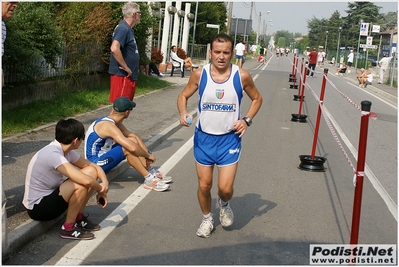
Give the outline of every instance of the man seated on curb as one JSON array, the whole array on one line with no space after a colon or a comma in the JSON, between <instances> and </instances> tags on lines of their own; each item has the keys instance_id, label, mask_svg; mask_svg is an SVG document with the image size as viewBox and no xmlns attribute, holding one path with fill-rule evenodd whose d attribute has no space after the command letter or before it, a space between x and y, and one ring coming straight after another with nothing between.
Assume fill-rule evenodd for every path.
<instances>
[{"instance_id":1,"label":"man seated on curb","mask_svg":"<svg viewBox=\"0 0 399 267\"><path fill-rule=\"evenodd\" d=\"M94 191L97 191L97 202L104 208L107 204L108 180L103 170L95 164L79 156L75 150L78 149L85 137L85 130L82 123L74 119L61 120L57 123L55 131L55 140L37 152L33 157L28 166L26 177L23 204L26 208L29 216L34 220L43 221L55 220L67 210L66 219L61 228L60 237L68 239L77 239L86 240L94 238L94 234L86 231L94 231L100 229L100 225L95 224L90 221L83 215L83 211ZM101 180L101 183L97 182L97 178Z\"/></svg>"},{"instance_id":2,"label":"man seated on curb","mask_svg":"<svg viewBox=\"0 0 399 267\"><path fill-rule=\"evenodd\" d=\"M128 163L142 175L144 176L144 188L157 191L164 191L169 189L168 183L172 181L171 176L164 176L156 169L150 166L156 160L155 156L148 149L140 138L136 135L132 133L124 126L123 121L128 118L132 110L137 105L126 97L119 97L114 102L109 115L100 118L93 122L86 131L85 150L85 155L87 159L97 164L106 172L115 167L126 158Z\"/></svg>"},{"instance_id":3,"label":"man seated on curb","mask_svg":"<svg viewBox=\"0 0 399 267\"><path fill-rule=\"evenodd\" d=\"M344 63L341 64L343 65L339 68L337 68L337 73L334 75L339 75L343 76L341 75L346 72L347 68L346 64Z\"/></svg>"},{"instance_id":4,"label":"man seated on curb","mask_svg":"<svg viewBox=\"0 0 399 267\"><path fill-rule=\"evenodd\" d=\"M364 88L368 86L366 85L371 85L373 80L373 75L372 75L370 70L366 70L366 72L362 67L361 71L363 70L362 74L361 74L358 76L359 86Z\"/></svg>"},{"instance_id":5,"label":"man seated on curb","mask_svg":"<svg viewBox=\"0 0 399 267\"><path fill-rule=\"evenodd\" d=\"M174 44L171 48L170 56L172 63L173 66L176 67L180 67L182 72L183 70L184 72L184 68L189 68L191 73L194 70L192 69L197 67L192 65L192 60L189 56L185 59L181 59L177 54L177 48Z\"/></svg>"}]
</instances>

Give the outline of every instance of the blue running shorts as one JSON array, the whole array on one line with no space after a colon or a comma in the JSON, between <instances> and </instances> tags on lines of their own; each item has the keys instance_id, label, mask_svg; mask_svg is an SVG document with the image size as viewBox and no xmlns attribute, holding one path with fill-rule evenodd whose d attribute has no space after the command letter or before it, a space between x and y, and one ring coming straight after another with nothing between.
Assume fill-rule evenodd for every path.
<instances>
[{"instance_id":1,"label":"blue running shorts","mask_svg":"<svg viewBox=\"0 0 399 267\"><path fill-rule=\"evenodd\" d=\"M194 157L197 162L202 165L207 166L212 166L215 164L220 167L231 165L238 162L241 152L241 139L238 134L233 131L229 133L222 135L213 135L205 133L196 128L194 136Z\"/></svg>"},{"instance_id":2,"label":"blue running shorts","mask_svg":"<svg viewBox=\"0 0 399 267\"><path fill-rule=\"evenodd\" d=\"M115 167L122 161L126 158L124 154L122 146L119 144L114 144L111 149L106 153L99 157L95 163L99 166L105 171L103 172L107 172L109 171Z\"/></svg>"}]
</instances>

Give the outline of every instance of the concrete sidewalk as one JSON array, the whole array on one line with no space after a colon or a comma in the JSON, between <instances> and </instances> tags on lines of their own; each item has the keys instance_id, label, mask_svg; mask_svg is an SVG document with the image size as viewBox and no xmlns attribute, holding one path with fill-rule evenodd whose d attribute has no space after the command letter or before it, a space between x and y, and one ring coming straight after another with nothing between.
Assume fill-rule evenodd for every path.
<instances>
[{"instance_id":1,"label":"concrete sidewalk","mask_svg":"<svg viewBox=\"0 0 399 267\"><path fill-rule=\"evenodd\" d=\"M55 220L47 222L40 222L30 219L25 209L22 204L22 200L24 191L24 183L27 166L34 153L49 143L54 140L54 133L56 122L54 122L37 128L27 132L17 134L3 139L2 144L3 157L2 164L2 186L7 198L6 208L8 219L7 218L8 230L8 248L7 252L3 254L3 261L7 259L16 252L23 246L44 232L56 223L63 219L64 214ZM179 117L176 106L177 96L188 81L191 72L186 71L184 78L181 78L180 73L170 78L170 73L166 73L164 77L160 78L173 84L169 87L136 97L135 100L137 106L131 114L129 118L124 121L127 128L139 135L151 151L180 128ZM107 115L110 111L111 105L86 113L74 117L82 122L86 128L97 118ZM110 181L111 181L131 166L124 161L106 175ZM195 114L196 103L194 101L189 103L188 110ZM84 155L83 145L77 150L80 155Z\"/></svg>"}]
</instances>

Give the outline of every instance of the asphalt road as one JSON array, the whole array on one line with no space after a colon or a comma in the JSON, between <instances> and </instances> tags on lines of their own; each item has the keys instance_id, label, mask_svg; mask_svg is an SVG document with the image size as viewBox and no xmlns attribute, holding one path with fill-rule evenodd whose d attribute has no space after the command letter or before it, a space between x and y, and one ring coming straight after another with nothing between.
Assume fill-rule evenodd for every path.
<instances>
[{"instance_id":1,"label":"asphalt road","mask_svg":"<svg viewBox=\"0 0 399 267\"><path fill-rule=\"evenodd\" d=\"M371 171L365 178L361 213L359 243L366 244L397 244L397 187L396 182L397 172L396 151L397 122L395 104L381 95L371 94L355 86L354 80L328 76L339 92L331 85L327 86L324 104L333 122L335 132L343 147L340 147L323 118L320 122L316 154L326 158L325 172L310 172L299 169L299 155L310 155L317 123L318 101L314 98L320 94L322 74L318 73L315 78L309 78L302 112L308 116L306 123L291 122L292 114L297 114L300 102L292 100L297 91L289 88L288 76L291 71L292 54L287 58L273 59L266 65L259 66L255 61L248 60L243 67L250 71L264 99L263 106L243 139L243 150L235 183L235 192L231 203L235 216L235 223L225 230L219 223L217 209L213 208L216 230L209 239L198 238L195 233L201 221L201 215L196 196L197 181L192 153L192 137L194 126L181 128L154 149L158 159L156 164L174 180L168 192L151 192L142 188L142 177L130 167L112 181L109 195L110 205L102 211L92 200L87 209L91 220L102 223L103 229L97 232L95 240L78 242L60 239L58 235L61 222L57 224L21 249L4 264L17 265L158 265L218 264L309 265L309 244L348 244L350 239L354 187L352 182L354 173L348 161L352 161L355 166L359 132L360 112L348 99L359 105L361 101L367 99L373 103L372 110L380 116L378 120L370 120L366 163ZM148 109L143 118L133 113L131 119L137 127L146 120L162 120L151 128L146 136L150 136L178 120L175 98L182 89L182 85L156 93L142 99L143 104L138 106ZM374 182L375 178L384 190L378 191ZM245 111L249 103L246 97L243 102ZM215 185L211 192L215 202L216 189ZM195 109L195 98L189 104ZM395 199L394 203L387 203L387 199ZM34 140L40 145L46 141ZM168 119L160 118L168 113ZM47 134L53 135L50 128ZM347 157L342 153L346 149Z\"/></svg>"}]
</instances>

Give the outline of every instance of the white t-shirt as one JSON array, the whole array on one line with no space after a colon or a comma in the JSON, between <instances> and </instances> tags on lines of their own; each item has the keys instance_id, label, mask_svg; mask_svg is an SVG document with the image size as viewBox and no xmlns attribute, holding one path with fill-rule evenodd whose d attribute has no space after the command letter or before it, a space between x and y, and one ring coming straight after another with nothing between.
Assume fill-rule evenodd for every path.
<instances>
[{"instance_id":1,"label":"white t-shirt","mask_svg":"<svg viewBox=\"0 0 399 267\"><path fill-rule=\"evenodd\" d=\"M25 183L25 191L23 201L23 205L29 210L33 209L34 204L40 203L41 199L46 196L49 195L67 179L63 174L56 170L59 166L68 162L73 163L79 160L80 157L78 153L74 150L65 155L59 142L55 140L37 152L33 157L28 166Z\"/></svg>"},{"instance_id":2,"label":"white t-shirt","mask_svg":"<svg viewBox=\"0 0 399 267\"><path fill-rule=\"evenodd\" d=\"M241 43L241 42L237 44L235 48L236 52L236 55L241 56L245 55L244 54L245 47L243 43Z\"/></svg>"},{"instance_id":3,"label":"white t-shirt","mask_svg":"<svg viewBox=\"0 0 399 267\"><path fill-rule=\"evenodd\" d=\"M349 54L348 57L347 62L352 62L353 64L354 54L353 52Z\"/></svg>"},{"instance_id":4,"label":"white t-shirt","mask_svg":"<svg viewBox=\"0 0 399 267\"><path fill-rule=\"evenodd\" d=\"M373 75L370 73L369 75L368 73L366 80L371 83L372 83L373 79Z\"/></svg>"},{"instance_id":5,"label":"white t-shirt","mask_svg":"<svg viewBox=\"0 0 399 267\"><path fill-rule=\"evenodd\" d=\"M383 69L387 69L391 60L391 57L383 57L379 62L381 68Z\"/></svg>"}]
</instances>

